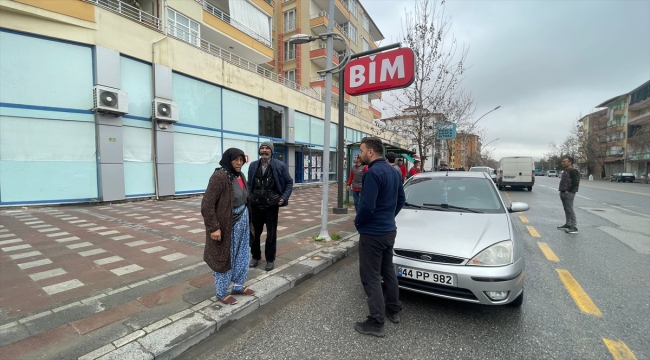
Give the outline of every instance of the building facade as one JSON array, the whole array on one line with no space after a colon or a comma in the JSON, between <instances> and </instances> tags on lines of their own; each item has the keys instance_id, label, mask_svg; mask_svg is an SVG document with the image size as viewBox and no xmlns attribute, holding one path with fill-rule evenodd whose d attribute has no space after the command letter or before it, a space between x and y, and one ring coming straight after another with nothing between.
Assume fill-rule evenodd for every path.
<instances>
[{"instance_id":1,"label":"building facade","mask_svg":"<svg viewBox=\"0 0 650 360\"><path fill-rule=\"evenodd\" d=\"M49 203L111 201L132 198L202 193L224 150L230 147L243 148L250 161L258 159L258 145L265 140L275 142L275 157L287 163L296 183L321 180L323 151L330 151L330 167L334 172L337 152L337 115L333 110L330 144L324 144L324 105L317 89L288 81L269 64L276 60L273 33L277 4L269 0L56 0L0 0L0 206ZM367 126L373 120L346 113L345 141L355 142L370 134ZM119 111L100 111L105 101L118 107ZM172 112L177 119L167 118Z\"/></svg>"},{"instance_id":2,"label":"building facade","mask_svg":"<svg viewBox=\"0 0 650 360\"><path fill-rule=\"evenodd\" d=\"M459 133L455 139L447 140L447 146L449 149L448 154L448 168L468 171L471 167L483 165L480 158L481 146L478 135L462 133Z\"/></svg>"}]
</instances>

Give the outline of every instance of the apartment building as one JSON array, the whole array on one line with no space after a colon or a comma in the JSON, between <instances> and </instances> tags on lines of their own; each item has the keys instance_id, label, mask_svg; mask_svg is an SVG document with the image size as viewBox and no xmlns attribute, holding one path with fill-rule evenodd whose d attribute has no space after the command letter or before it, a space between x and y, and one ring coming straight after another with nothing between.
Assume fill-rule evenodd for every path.
<instances>
[{"instance_id":1,"label":"apartment building","mask_svg":"<svg viewBox=\"0 0 650 360\"><path fill-rule=\"evenodd\" d=\"M224 150L231 147L243 148L250 161L258 159L258 145L265 140L275 142L275 157L287 163L296 183L321 180L323 151L330 151L331 168L333 172L337 154L337 114L333 111L330 144L324 144L324 106L320 92L310 86L311 68L305 65L304 80L294 83L287 80L277 58L279 46L275 36L278 8L291 4L266 0L0 0L0 200L0 206L51 203L109 201L133 198L202 193ZM345 142L355 142L371 134L367 124L372 120L347 112L345 118Z\"/></svg>"},{"instance_id":2,"label":"apartment building","mask_svg":"<svg viewBox=\"0 0 650 360\"><path fill-rule=\"evenodd\" d=\"M483 164L480 161L481 144L477 135L464 133L457 133L457 138L445 141L449 150L447 155L448 155L447 161L449 169L464 169L465 171L469 170L472 166L479 166Z\"/></svg>"},{"instance_id":3,"label":"apartment building","mask_svg":"<svg viewBox=\"0 0 650 360\"><path fill-rule=\"evenodd\" d=\"M583 156L576 160L580 169L581 173L593 176L597 178L601 178L605 176L604 169L605 160L607 156L607 136L612 128L607 125L608 121L608 112L606 108L586 115L578 120L578 124L581 136L579 143L580 149Z\"/></svg>"}]
</instances>

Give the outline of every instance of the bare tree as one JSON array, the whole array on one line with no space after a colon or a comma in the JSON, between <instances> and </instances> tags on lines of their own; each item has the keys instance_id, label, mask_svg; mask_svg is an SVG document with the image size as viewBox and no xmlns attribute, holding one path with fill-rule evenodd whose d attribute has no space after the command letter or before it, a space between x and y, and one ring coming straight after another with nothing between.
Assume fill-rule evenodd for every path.
<instances>
[{"instance_id":1,"label":"bare tree","mask_svg":"<svg viewBox=\"0 0 650 360\"><path fill-rule=\"evenodd\" d=\"M414 12L406 13L402 38L403 45L412 49L415 55L415 80L410 87L396 91L388 101L393 113L401 121L387 121L386 127L394 133L404 136L420 155L423 162L427 159L427 150L436 145L436 123L443 121L457 123L457 132L466 127L474 111L474 102L472 96L460 87L469 48L465 46L459 46L457 40L450 32L451 20L444 12L444 0L418 0ZM439 152L439 145L435 153Z\"/></svg>"},{"instance_id":2,"label":"bare tree","mask_svg":"<svg viewBox=\"0 0 650 360\"><path fill-rule=\"evenodd\" d=\"M627 141L629 152L634 153L641 153L650 152L650 124L646 124L642 125L634 126L633 125L631 135L630 133ZM648 167L648 160L645 163L645 183L648 184L648 174L650 169Z\"/></svg>"}]
</instances>

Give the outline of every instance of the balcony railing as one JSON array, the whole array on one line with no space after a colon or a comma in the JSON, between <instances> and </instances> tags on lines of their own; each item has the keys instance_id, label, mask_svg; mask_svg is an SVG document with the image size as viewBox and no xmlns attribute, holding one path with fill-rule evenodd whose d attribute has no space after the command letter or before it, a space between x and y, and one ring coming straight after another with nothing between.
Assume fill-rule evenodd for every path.
<instances>
[{"instance_id":1,"label":"balcony railing","mask_svg":"<svg viewBox=\"0 0 650 360\"><path fill-rule=\"evenodd\" d=\"M84 0L84 1L118 14L147 26L160 30L161 30L161 20L158 18L133 6L119 0Z\"/></svg>"},{"instance_id":2,"label":"balcony railing","mask_svg":"<svg viewBox=\"0 0 650 360\"><path fill-rule=\"evenodd\" d=\"M310 78L311 83L312 82L321 81L326 81L326 80L325 76L317 76L319 77L314 77ZM337 88L339 88L339 83L336 81L332 79L332 85Z\"/></svg>"},{"instance_id":3,"label":"balcony railing","mask_svg":"<svg viewBox=\"0 0 650 360\"><path fill-rule=\"evenodd\" d=\"M321 100L320 92L308 87L304 87L294 81L287 79L282 75L276 74L265 68L249 61L237 55L203 39L200 39L200 49L231 64L248 71L253 72L270 80L300 92L317 100ZM197 46L184 39L174 36L173 32L169 36L194 46Z\"/></svg>"},{"instance_id":4,"label":"balcony railing","mask_svg":"<svg viewBox=\"0 0 650 360\"><path fill-rule=\"evenodd\" d=\"M320 17L324 17L329 18L327 11L321 10L320 12L312 14L310 14L310 19L314 19Z\"/></svg>"},{"instance_id":5,"label":"balcony railing","mask_svg":"<svg viewBox=\"0 0 650 360\"><path fill-rule=\"evenodd\" d=\"M245 25L231 18L230 16L206 1L207 0L195 0L202 5L203 9L223 21L231 25L250 36L259 42L265 45L270 48L272 48L272 44L270 40L271 39L267 39Z\"/></svg>"}]
</instances>

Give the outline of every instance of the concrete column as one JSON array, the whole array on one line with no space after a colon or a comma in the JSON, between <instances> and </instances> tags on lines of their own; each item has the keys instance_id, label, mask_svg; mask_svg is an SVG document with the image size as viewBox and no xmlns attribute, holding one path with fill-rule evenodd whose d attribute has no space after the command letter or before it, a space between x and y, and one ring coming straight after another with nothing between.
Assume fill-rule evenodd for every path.
<instances>
[{"instance_id":1,"label":"concrete column","mask_svg":"<svg viewBox=\"0 0 650 360\"><path fill-rule=\"evenodd\" d=\"M157 187L159 196L170 196L175 194L174 146L174 124L169 124L159 125L156 121L152 121L154 136L154 144ZM159 64L154 64L154 96L172 101L172 69Z\"/></svg>"}]
</instances>

